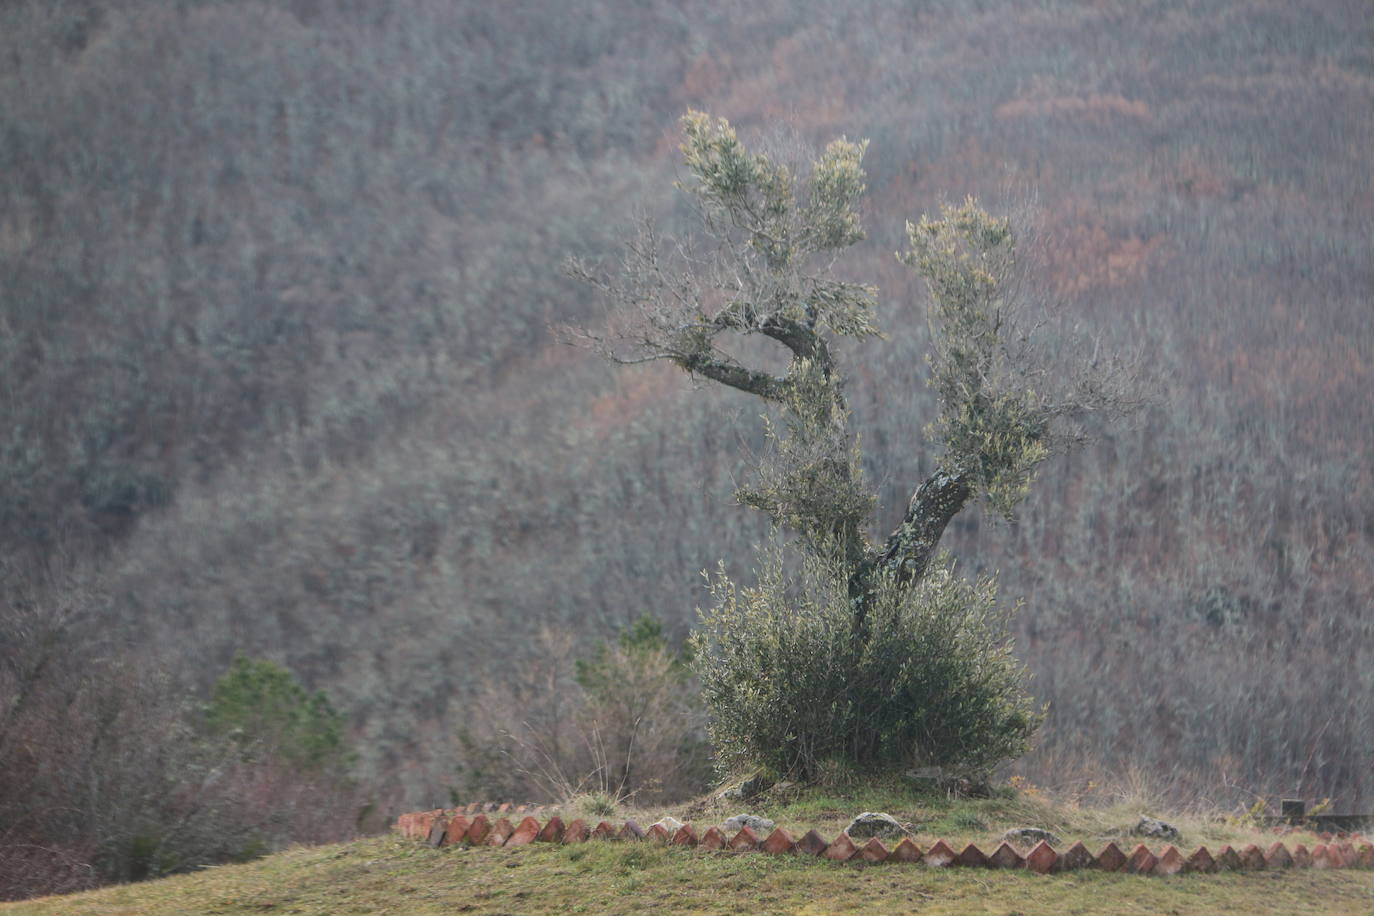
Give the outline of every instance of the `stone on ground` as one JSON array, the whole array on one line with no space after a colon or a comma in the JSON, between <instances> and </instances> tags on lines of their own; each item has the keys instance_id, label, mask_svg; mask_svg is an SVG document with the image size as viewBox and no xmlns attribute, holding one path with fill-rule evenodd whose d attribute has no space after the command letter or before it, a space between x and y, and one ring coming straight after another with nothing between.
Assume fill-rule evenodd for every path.
<instances>
[{"instance_id":1,"label":"stone on ground","mask_svg":"<svg viewBox=\"0 0 1374 916\"><path fill-rule=\"evenodd\" d=\"M852 838L859 839L865 839L873 837L888 838L898 838L905 835L905 828L894 818L889 814L877 812L864 812L853 819L844 832Z\"/></svg>"},{"instance_id":2,"label":"stone on ground","mask_svg":"<svg viewBox=\"0 0 1374 916\"><path fill-rule=\"evenodd\" d=\"M1177 828L1166 822L1148 816L1142 815L1139 821L1132 831L1134 835L1158 839L1176 841L1181 839L1181 833Z\"/></svg>"},{"instance_id":3,"label":"stone on ground","mask_svg":"<svg viewBox=\"0 0 1374 916\"><path fill-rule=\"evenodd\" d=\"M727 819L723 825L726 831L732 834L747 826L757 834L766 836L775 826L774 821L760 816L745 813Z\"/></svg>"}]
</instances>

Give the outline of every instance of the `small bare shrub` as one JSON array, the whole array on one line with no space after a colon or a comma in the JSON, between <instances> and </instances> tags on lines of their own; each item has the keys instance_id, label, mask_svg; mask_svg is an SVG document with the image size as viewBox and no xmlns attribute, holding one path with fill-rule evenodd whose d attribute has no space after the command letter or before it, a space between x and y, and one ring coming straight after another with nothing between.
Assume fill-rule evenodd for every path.
<instances>
[{"instance_id":1,"label":"small bare shrub","mask_svg":"<svg viewBox=\"0 0 1374 916\"><path fill-rule=\"evenodd\" d=\"M639 800L680 798L700 789L710 775L699 701L685 657L670 650L659 623L647 616L620 633L615 643L598 645L588 657L575 659L570 639L544 631L537 645L537 657L512 666L506 677L485 684L472 706L475 712L459 735L462 760L455 797L544 799L605 798L616 804L632 796Z\"/></svg>"}]
</instances>

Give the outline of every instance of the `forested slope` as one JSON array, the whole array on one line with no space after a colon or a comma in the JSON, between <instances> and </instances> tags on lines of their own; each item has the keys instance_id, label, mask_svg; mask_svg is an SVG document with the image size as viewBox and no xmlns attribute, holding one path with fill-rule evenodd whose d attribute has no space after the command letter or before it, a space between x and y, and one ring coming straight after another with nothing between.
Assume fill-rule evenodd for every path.
<instances>
[{"instance_id":1,"label":"forested slope","mask_svg":"<svg viewBox=\"0 0 1374 916\"><path fill-rule=\"evenodd\" d=\"M647 611L680 637L703 601L699 571L723 557L741 574L766 528L729 497L760 434L753 404L657 367L615 370L558 341L551 325L597 321L597 303L558 269L565 255L612 259L640 210L673 227L688 217L672 194L679 115L700 107L774 143L869 137L869 233L843 273L880 286L881 321L891 334L846 356L861 369L849 396L888 524L931 463L920 442L933 400L924 383L926 328L919 285L895 260L905 221L967 194L1024 216L1037 289L1064 327L1101 335L1103 348L1140 348L1158 391L1140 422L1046 468L1016 523L967 513L946 540L965 570L1001 570L1004 591L1025 597L1015 640L1051 715L1022 772L1050 786L1138 771L1148 781L1230 802L1240 792L1288 792L1369 807L1374 746L1374 370L1374 185L1374 25L1363 2L700 2L476 3L406 0L25 2L0 10L0 540L6 559L2 752L20 744L69 761L104 759L88 728L53 725L113 692L103 664L170 672L173 698L202 696L237 651L278 660L348 715L364 795L391 811L442 802L465 752L457 732L556 715L540 698L573 676L571 659ZM41 796L9 792L11 823ZM123 714L171 715L128 694Z\"/></svg>"}]
</instances>

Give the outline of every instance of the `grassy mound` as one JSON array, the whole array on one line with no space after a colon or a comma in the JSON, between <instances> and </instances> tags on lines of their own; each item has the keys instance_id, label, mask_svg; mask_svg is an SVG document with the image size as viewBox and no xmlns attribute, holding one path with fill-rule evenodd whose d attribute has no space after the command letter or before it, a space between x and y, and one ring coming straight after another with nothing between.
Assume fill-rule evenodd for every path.
<instances>
[{"instance_id":1,"label":"grassy mound","mask_svg":"<svg viewBox=\"0 0 1374 916\"><path fill-rule=\"evenodd\" d=\"M195 874L0 907L3 914L232 914L648 912L885 913L1240 913L1269 912L1329 914L1374 912L1374 872L1301 870L1147 877L1087 871L1048 877L1019 872L835 864L812 859L708 852L642 843L590 842L574 846L534 845L516 848L436 848L388 835L335 846L295 848L250 864L211 868ZM1142 811L1129 801L1115 808L1085 809L1021 792L974 800L915 794L898 786L869 785L827 790L782 785L746 802L705 798L675 809L621 809L614 814L647 824L665 812L703 827L744 810L768 816L790 830L812 828L832 836L859 810L882 810L913 826L918 840L986 841L1013 827L1037 826L1052 830L1068 843L1079 838L1092 845L1123 836ZM1188 845L1272 841L1273 836L1240 823L1155 811L1181 828ZM1317 837L1299 832L1285 839L1313 844Z\"/></svg>"}]
</instances>

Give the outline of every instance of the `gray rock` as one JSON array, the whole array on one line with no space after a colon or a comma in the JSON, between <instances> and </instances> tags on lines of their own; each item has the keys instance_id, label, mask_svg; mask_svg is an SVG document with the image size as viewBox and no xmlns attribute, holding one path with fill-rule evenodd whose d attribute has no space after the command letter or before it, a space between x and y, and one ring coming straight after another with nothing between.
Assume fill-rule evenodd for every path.
<instances>
[{"instance_id":1,"label":"gray rock","mask_svg":"<svg viewBox=\"0 0 1374 916\"><path fill-rule=\"evenodd\" d=\"M1004 834L1003 839L1011 844L1032 846L1042 841L1046 842L1053 847L1061 844L1061 839L1048 830L1035 827L1024 827L1010 829Z\"/></svg>"},{"instance_id":2,"label":"gray rock","mask_svg":"<svg viewBox=\"0 0 1374 916\"><path fill-rule=\"evenodd\" d=\"M736 785L728 787L719 794L718 798L726 800L747 800L767 790L773 785L772 781L762 774L754 774Z\"/></svg>"},{"instance_id":3,"label":"gray rock","mask_svg":"<svg viewBox=\"0 0 1374 916\"><path fill-rule=\"evenodd\" d=\"M886 813L870 812L864 812L853 819L844 832L854 839L865 839L876 836L882 838L897 838L905 835L905 828L894 818Z\"/></svg>"},{"instance_id":4,"label":"gray rock","mask_svg":"<svg viewBox=\"0 0 1374 916\"><path fill-rule=\"evenodd\" d=\"M1176 827L1163 821L1148 816L1142 815L1139 821L1132 831L1134 835L1151 838L1176 841L1181 839L1181 833Z\"/></svg>"},{"instance_id":5,"label":"gray rock","mask_svg":"<svg viewBox=\"0 0 1374 916\"><path fill-rule=\"evenodd\" d=\"M768 832L774 830L775 822L763 817L750 814L741 814L725 820L724 828L728 833L732 834L747 826L762 838Z\"/></svg>"},{"instance_id":6,"label":"gray rock","mask_svg":"<svg viewBox=\"0 0 1374 916\"><path fill-rule=\"evenodd\" d=\"M681 829L683 823L677 819L669 815L662 818L656 824L650 826L660 826L671 836Z\"/></svg>"}]
</instances>

